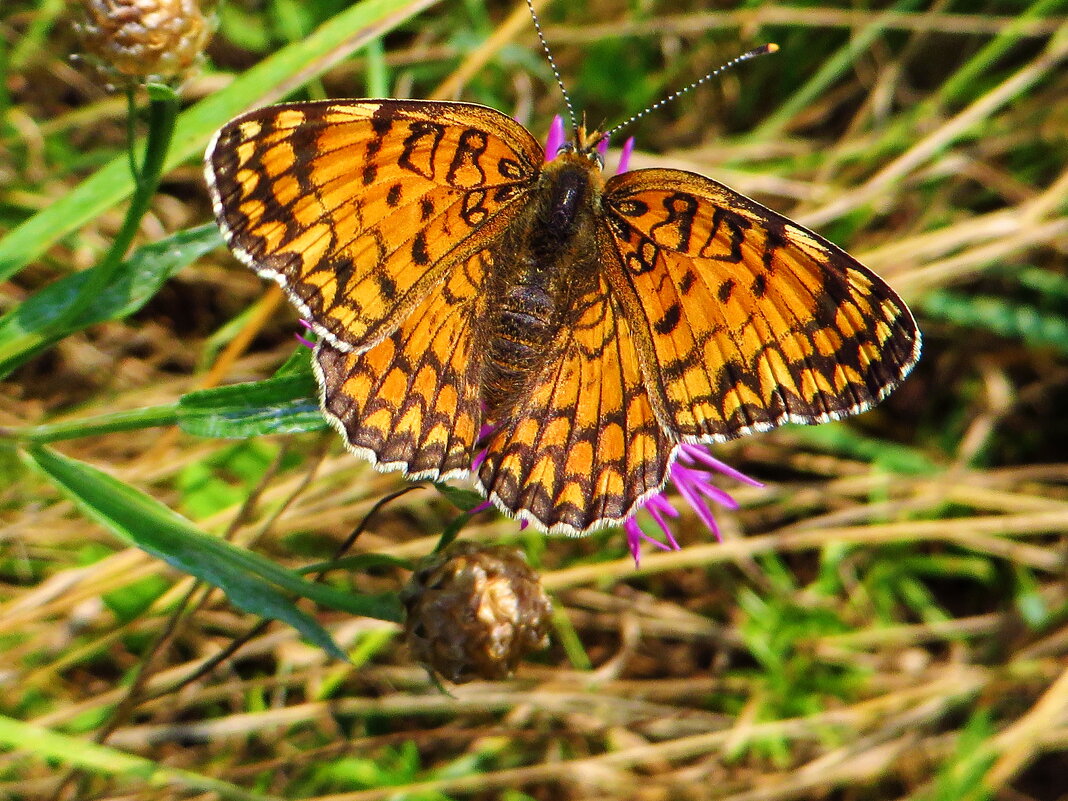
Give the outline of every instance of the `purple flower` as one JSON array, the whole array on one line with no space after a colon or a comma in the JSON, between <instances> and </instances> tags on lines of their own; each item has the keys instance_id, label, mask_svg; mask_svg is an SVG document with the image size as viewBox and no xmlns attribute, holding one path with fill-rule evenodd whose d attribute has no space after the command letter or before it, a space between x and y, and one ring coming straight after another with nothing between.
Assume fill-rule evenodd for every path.
<instances>
[{"instance_id":1,"label":"purple flower","mask_svg":"<svg viewBox=\"0 0 1068 801\"><path fill-rule=\"evenodd\" d=\"M671 467L668 480L691 507L702 522L719 539L720 532L710 506L713 503L728 509L737 509L738 505L731 495L711 482L713 475L718 473L754 487L763 487L762 483L734 469L710 455L703 446L682 443L679 448L677 459ZM662 491L648 498L636 512L623 523L630 552L638 567L642 542L662 550L680 550L680 546L670 529L667 518L679 518L679 512ZM558 115L553 120L546 142L546 160L551 162L565 142L566 136L563 118ZM627 172L635 138L629 137L622 147L617 173ZM638 522L638 514L645 512L662 531L662 537L644 532ZM486 457L487 449L482 449L473 460L471 471L475 474ZM473 514L493 507L492 503L488 500L469 511ZM609 142L605 139L599 142L597 148L603 159L607 151ZM484 425L480 433L480 442L493 430L493 425ZM314 344L298 334L295 338L311 349ZM301 325L309 331L313 326L301 319ZM520 528L526 528L528 521L522 520Z\"/></svg>"},{"instance_id":2,"label":"purple flower","mask_svg":"<svg viewBox=\"0 0 1068 801\"><path fill-rule=\"evenodd\" d=\"M628 171L630 158L634 148L635 141L634 137L629 137L624 143L621 149L620 159L617 168L617 175ZM608 140L604 140L606 144Z\"/></svg>"},{"instance_id":3,"label":"purple flower","mask_svg":"<svg viewBox=\"0 0 1068 801\"><path fill-rule=\"evenodd\" d=\"M565 129L565 125L562 116L555 115L546 138L545 151L546 161L550 161L554 159L560 149L565 143L566 136Z\"/></svg>"},{"instance_id":4,"label":"purple flower","mask_svg":"<svg viewBox=\"0 0 1068 801\"><path fill-rule=\"evenodd\" d=\"M554 117L547 135L545 147L546 161L552 161L566 142L565 122L559 114ZM629 160L634 147L634 137L629 137L624 143L616 173L622 173L628 170ZM597 145L597 151L603 160L607 153L609 145L608 138L599 141Z\"/></svg>"},{"instance_id":5,"label":"purple flower","mask_svg":"<svg viewBox=\"0 0 1068 801\"><path fill-rule=\"evenodd\" d=\"M763 487L762 483L734 469L710 455L704 447L690 444L681 444L677 460L670 468L669 481L718 540L720 532L710 507L710 501L729 509L737 509L738 505L731 495L712 483L713 473L719 473L755 487ZM679 550L680 546L671 531L664 516L678 517L679 513L662 492L649 498L638 511L647 512L663 533L663 540L647 533L638 524L637 513L624 522L623 526L631 554L637 567L640 561L641 543L648 543L662 550Z\"/></svg>"},{"instance_id":6,"label":"purple flower","mask_svg":"<svg viewBox=\"0 0 1068 801\"><path fill-rule=\"evenodd\" d=\"M294 335L298 342L309 349L314 349L315 343L309 340L300 334L298 333ZM298 321L304 329L308 331L312 331L313 327L307 320L301 319Z\"/></svg>"}]
</instances>

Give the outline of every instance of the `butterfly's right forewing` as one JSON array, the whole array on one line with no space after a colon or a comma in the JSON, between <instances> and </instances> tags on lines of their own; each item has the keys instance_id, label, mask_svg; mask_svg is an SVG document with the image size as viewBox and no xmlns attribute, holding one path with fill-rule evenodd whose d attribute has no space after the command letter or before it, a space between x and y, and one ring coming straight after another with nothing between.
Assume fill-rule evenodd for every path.
<instances>
[{"instance_id":1,"label":"butterfly's right forewing","mask_svg":"<svg viewBox=\"0 0 1068 801\"><path fill-rule=\"evenodd\" d=\"M219 223L233 251L260 274L279 282L314 330L342 351L365 350L384 340L447 276L451 268L480 252L510 223L538 176L544 153L526 129L498 111L470 104L395 100L365 100L291 104L264 108L235 119L221 130L207 154L207 177Z\"/></svg>"}]
</instances>

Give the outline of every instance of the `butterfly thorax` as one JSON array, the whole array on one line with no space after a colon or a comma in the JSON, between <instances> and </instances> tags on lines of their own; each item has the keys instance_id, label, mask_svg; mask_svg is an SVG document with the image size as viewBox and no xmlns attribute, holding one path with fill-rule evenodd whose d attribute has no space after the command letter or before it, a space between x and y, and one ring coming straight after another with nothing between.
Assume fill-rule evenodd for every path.
<instances>
[{"instance_id":1,"label":"butterfly thorax","mask_svg":"<svg viewBox=\"0 0 1068 801\"><path fill-rule=\"evenodd\" d=\"M490 420L501 420L522 397L524 386L554 354L560 343L560 332L568 330L576 318L575 299L587 293L596 279L595 211L603 184L598 160L581 153L562 152L558 158L546 164L531 194L532 200L493 248L494 269L489 288L487 373L483 400Z\"/></svg>"}]
</instances>

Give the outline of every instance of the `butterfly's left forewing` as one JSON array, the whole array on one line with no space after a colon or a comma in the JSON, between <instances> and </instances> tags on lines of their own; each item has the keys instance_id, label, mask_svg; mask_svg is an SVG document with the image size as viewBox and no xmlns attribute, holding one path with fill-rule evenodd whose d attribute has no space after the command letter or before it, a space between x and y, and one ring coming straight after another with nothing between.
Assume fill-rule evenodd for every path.
<instances>
[{"instance_id":1,"label":"butterfly's left forewing","mask_svg":"<svg viewBox=\"0 0 1068 801\"><path fill-rule=\"evenodd\" d=\"M543 150L524 128L501 112L472 104L393 100L363 100L289 104L260 109L233 120L220 131L207 153L207 176L218 221L231 248L248 265L281 285L321 339L315 354L324 412L352 449L383 469L401 469L415 478L439 478L468 471L481 422L478 320L485 314L485 278L492 265L489 249L522 207L541 170Z\"/></svg>"},{"instance_id":2,"label":"butterfly's left forewing","mask_svg":"<svg viewBox=\"0 0 1068 801\"><path fill-rule=\"evenodd\" d=\"M604 219L599 235L602 264L632 323L653 400L663 424L685 440L718 441L789 422L820 422L863 411L878 401L902 380L918 358L920 337L910 311L886 283L832 244L770 210L702 176L676 170L654 169L621 174L608 180L603 197Z\"/></svg>"}]
</instances>

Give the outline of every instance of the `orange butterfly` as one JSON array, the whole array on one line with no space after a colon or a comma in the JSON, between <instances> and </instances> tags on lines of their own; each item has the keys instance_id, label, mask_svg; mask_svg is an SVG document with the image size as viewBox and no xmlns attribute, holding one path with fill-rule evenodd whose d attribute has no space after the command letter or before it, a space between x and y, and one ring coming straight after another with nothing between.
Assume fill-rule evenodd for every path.
<instances>
[{"instance_id":1,"label":"orange butterfly","mask_svg":"<svg viewBox=\"0 0 1068 801\"><path fill-rule=\"evenodd\" d=\"M718 442L789 422L818 423L867 410L898 385L919 358L920 336L910 311L886 283L831 243L757 203L701 175L670 169L639 170L604 179L597 147L604 134L580 129L552 162L528 130L497 110L467 103L406 100L358 100L286 104L254 111L226 124L207 150L207 177L218 222L231 248L249 267L279 283L321 339L314 353L324 412L352 450L383 470L402 469L410 478L438 480L467 474L500 509L550 532L579 534L623 521L664 485L681 444Z\"/></svg>"}]
</instances>

